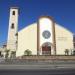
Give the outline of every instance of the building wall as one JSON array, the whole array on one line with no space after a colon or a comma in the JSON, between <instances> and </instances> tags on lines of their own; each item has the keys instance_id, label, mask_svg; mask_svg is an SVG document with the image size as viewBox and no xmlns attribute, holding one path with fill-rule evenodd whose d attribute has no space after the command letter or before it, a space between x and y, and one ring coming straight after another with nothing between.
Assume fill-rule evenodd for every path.
<instances>
[{"instance_id":1,"label":"building wall","mask_svg":"<svg viewBox=\"0 0 75 75\"><path fill-rule=\"evenodd\" d=\"M35 23L30 25L18 32L18 49L16 55L19 56L23 55L25 50L27 49L31 50L33 55L36 55L37 53L37 24Z\"/></svg>"},{"instance_id":2,"label":"building wall","mask_svg":"<svg viewBox=\"0 0 75 75\"><path fill-rule=\"evenodd\" d=\"M71 49L73 49L73 34L68 30L61 26L57 24L56 23L55 27L56 41L56 53L59 55L64 55L65 54L64 50L65 52L65 49L69 49L70 54L69 52L70 55L71 53Z\"/></svg>"},{"instance_id":3,"label":"building wall","mask_svg":"<svg viewBox=\"0 0 75 75\"><path fill-rule=\"evenodd\" d=\"M33 23L35 24L32 24L23 29L18 32L18 49L16 55L17 56L22 56L23 55L25 50L27 49L31 50L33 55L37 55L37 23ZM57 24L55 24L55 32L56 36L55 34L56 38L56 54L59 55L64 55L65 53L65 51L64 53L65 49L73 49L73 34L71 32ZM70 53L71 55L71 50Z\"/></svg>"}]
</instances>

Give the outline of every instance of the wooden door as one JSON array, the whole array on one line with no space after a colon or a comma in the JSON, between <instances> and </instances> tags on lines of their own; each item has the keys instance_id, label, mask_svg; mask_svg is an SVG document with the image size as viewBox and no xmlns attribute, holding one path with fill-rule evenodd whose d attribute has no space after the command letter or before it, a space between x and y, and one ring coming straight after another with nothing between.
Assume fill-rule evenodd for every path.
<instances>
[{"instance_id":1,"label":"wooden door","mask_svg":"<svg viewBox=\"0 0 75 75\"><path fill-rule=\"evenodd\" d=\"M42 55L51 55L51 46L43 46L42 49Z\"/></svg>"}]
</instances>

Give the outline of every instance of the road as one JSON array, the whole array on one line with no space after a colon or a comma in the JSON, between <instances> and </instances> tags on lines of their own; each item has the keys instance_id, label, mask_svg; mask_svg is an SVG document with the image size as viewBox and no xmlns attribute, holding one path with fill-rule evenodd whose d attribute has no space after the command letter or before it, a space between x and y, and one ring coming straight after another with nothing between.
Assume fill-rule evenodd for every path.
<instances>
[{"instance_id":1,"label":"road","mask_svg":"<svg viewBox=\"0 0 75 75\"><path fill-rule=\"evenodd\" d=\"M42 62L38 63L32 62L34 63L29 63L19 64L20 63L13 64L12 63L10 64L5 63L7 64L0 64L0 75L75 75L75 62L60 62L46 63L40 63Z\"/></svg>"},{"instance_id":2,"label":"road","mask_svg":"<svg viewBox=\"0 0 75 75\"><path fill-rule=\"evenodd\" d=\"M38 70L0 70L0 75L75 75L75 69L40 69Z\"/></svg>"},{"instance_id":3,"label":"road","mask_svg":"<svg viewBox=\"0 0 75 75\"><path fill-rule=\"evenodd\" d=\"M18 65L14 64L16 65L0 65L0 75L75 75L75 64L52 64L54 65L50 64L45 64L47 65L42 64L38 65L37 63L36 65L32 64L33 65L30 64L26 65L28 64L24 65Z\"/></svg>"},{"instance_id":4,"label":"road","mask_svg":"<svg viewBox=\"0 0 75 75\"><path fill-rule=\"evenodd\" d=\"M10 65L8 64L9 65L0 64L0 70L12 70L16 69L21 70L19 69L24 70L34 69L32 70L36 69L38 70L41 69L75 69L75 64L27 64L23 65L11 64Z\"/></svg>"}]
</instances>

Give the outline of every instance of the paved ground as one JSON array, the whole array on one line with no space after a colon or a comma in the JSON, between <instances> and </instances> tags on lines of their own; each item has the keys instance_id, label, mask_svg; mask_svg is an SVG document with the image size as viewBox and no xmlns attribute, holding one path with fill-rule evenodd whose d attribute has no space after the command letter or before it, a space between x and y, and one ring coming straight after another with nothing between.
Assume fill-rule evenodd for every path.
<instances>
[{"instance_id":1,"label":"paved ground","mask_svg":"<svg viewBox=\"0 0 75 75\"><path fill-rule=\"evenodd\" d=\"M42 62L25 62L25 60L23 64L23 62L14 62L16 63L8 62L4 62L0 63L0 75L75 75L75 62L71 61L70 62L68 61L63 62L65 61L62 62L60 61L58 62L59 61L51 62L46 62L48 63Z\"/></svg>"},{"instance_id":2,"label":"paved ground","mask_svg":"<svg viewBox=\"0 0 75 75\"><path fill-rule=\"evenodd\" d=\"M0 70L0 75L75 75L75 69L40 69L38 70Z\"/></svg>"},{"instance_id":3,"label":"paved ground","mask_svg":"<svg viewBox=\"0 0 75 75\"><path fill-rule=\"evenodd\" d=\"M44 64L39 65L35 64L37 65L31 64L26 65L28 64L25 65L18 65L14 64L16 65L0 65L0 70L12 70L16 69L21 70L19 69L24 70L31 70L38 69L36 70L43 69L75 69L75 64L60 64L56 65L58 64L52 64L54 65L50 64L48 64L42 65Z\"/></svg>"},{"instance_id":4,"label":"paved ground","mask_svg":"<svg viewBox=\"0 0 75 75\"><path fill-rule=\"evenodd\" d=\"M39 61L27 60L28 61L24 60L11 60L7 59L9 60L4 60L2 59L0 63L0 70L11 70L9 69L14 70L14 69L21 70L33 70L37 69L35 70L44 69L48 69L46 70L51 69L75 69L75 61L70 60L66 61L62 60L58 61L54 60L55 61L45 61L47 62L43 61Z\"/></svg>"}]
</instances>

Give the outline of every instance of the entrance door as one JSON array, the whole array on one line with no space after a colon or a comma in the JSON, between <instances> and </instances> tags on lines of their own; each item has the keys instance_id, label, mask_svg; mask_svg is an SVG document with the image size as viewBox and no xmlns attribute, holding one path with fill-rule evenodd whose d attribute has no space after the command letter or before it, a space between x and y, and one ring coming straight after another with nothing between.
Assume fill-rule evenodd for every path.
<instances>
[{"instance_id":1,"label":"entrance door","mask_svg":"<svg viewBox=\"0 0 75 75\"><path fill-rule=\"evenodd\" d=\"M47 46L42 46L42 55L51 55L51 46L49 46L45 45Z\"/></svg>"}]
</instances>

